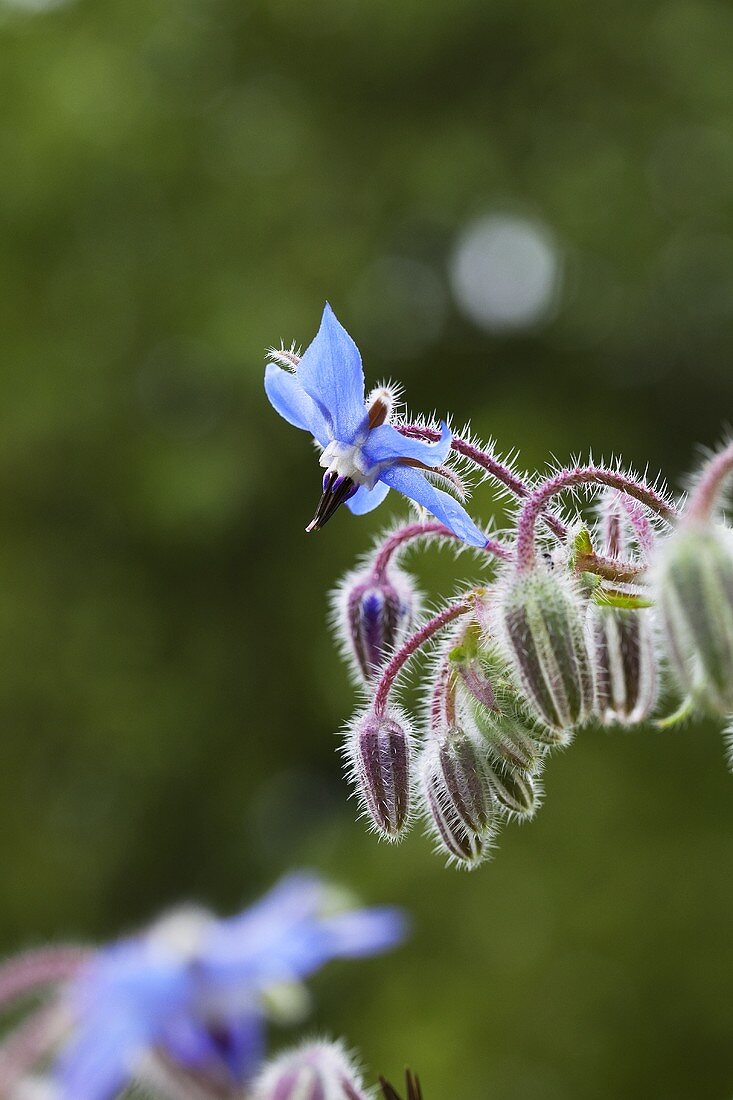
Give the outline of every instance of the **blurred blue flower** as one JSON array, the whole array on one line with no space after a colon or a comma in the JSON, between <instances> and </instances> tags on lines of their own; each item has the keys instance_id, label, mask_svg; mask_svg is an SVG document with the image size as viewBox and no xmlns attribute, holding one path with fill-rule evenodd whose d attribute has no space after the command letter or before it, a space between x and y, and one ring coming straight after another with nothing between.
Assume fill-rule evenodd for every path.
<instances>
[{"instance_id":1,"label":"blurred blue flower","mask_svg":"<svg viewBox=\"0 0 733 1100\"><path fill-rule=\"evenodd\" d=\"M483 548L487 539L463 508L451 495L434 487L424 473L443 465L451 449L452 435L445 422L441 423L441 439L433 443L404 437L389 421L393 403L393 392L385 386L373 391L365 401L364 377L359 349L326 303L318 333L299 361L293 354L272 353L274 358L296 368L292 372L272 362L266 367L265 388L273 407L289 423L311 433L322 449L320 464L326 471L323 481L323 494L308 530L320 529L344 502L354 514L365 514L379 505L392 487L433 514L461 540Z\"/></svg>"},{"instance_id":2,"label":"blurred blue flower","mask_svg":"<svg viewBox=\"0 0 733 1100\"><path fill-rule=\"evenodd\" d=\"M293 988L330 959L366 956L391 948L404 937L405 923L401 911L391 908L333 910L334 891L313 875L299 874L284 878L267 896L240 915L222 921L201 910L182 910L163 918L143 934L99 950L69 987L68 1000L73 1034L56 1067L61 1100L110 1100L135 1079L147 1056L157 1055L178 1069L225 1089L237 1088L252 1077L262 1061L267 1002L279 990Z\"/></svg>"}]
</instances>

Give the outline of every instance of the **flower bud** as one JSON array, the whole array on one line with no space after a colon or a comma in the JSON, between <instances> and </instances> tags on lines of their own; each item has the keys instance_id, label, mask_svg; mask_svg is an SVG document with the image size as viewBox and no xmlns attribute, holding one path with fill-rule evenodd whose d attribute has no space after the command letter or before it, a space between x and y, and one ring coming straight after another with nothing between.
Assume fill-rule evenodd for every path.
<instances>
[{"instance_id":1,"label":"flower bud","mask_svg":"<svg viewBox=\"0 0 733 1100\"><path fill-rule=\"evenodd\" d=\"M492 618L502 648L520 689L536 718L551 730L563 734L587 720L592 713L594 700L593 672L584 624L584 608L570 578L538 568L515 576L498 590Z\"/></svg>"},{"instance_id":2,"label":"flower bud","mask_svg":"<svg viewBox=\"0 0 733 1100\"><path fill-rule=\"evenodd\" d=\"M361 1077L339 1044L325 1043L311 1043L287 1052L266 1065L254 1084L251 1093L252 1100L365 1100Z\"/></svg>"},{"instance_id":3,"label":"flower bud","mask_svg":"<svg viewBox=\"0 0 733 1100\"><path fill-rule=\"evenodd\" d=\"M412 578L396 566L379 571L372 569L348 573L335 595L333 618L335 627L358 676L363 682L368 683L380 672L407 633L419 607L419 598Z\"/></svg>"},{"instance_id":4,"label":"flower bud","mask_svg":"<svg viewBox=\"0 0 733 1100\"><path fill-rule=\"evenodd\" d=\"M658 678L651 609L629 610L599 606L593 612L598 715L604 724L620 724L630 726L643 722L654 710L658 692Z\"/></svg>"},{"instance_id":5,"label":"flower bud","mask_svg":"<svg viewBox=\"0 0 733 1100\"><path fill-rule=\"evenodd\" d=\"M462 731L456 729L443 737L430 742L424 750L420 766L421 791L428 818L440 846L455 860L468 867L476 866L488 853L495 816L495 808L484 754L478 741Z\"/></svg>"},{"instance_id":6,"label":"flower bud","mask_svg":"<svg viewBox=\"0 0 733 1100\"><path fill-rule=\"evenodd\" d=\"M409 825L411 807L412 733L407 718L394 708L380 713L371 708L356 718L345 745L350 774L359 794L365 811L376 831L388 840L397 840Z\"/></svg>"},{"instance_id":7,"label":"flower bud","mask_svg":"<svg viewBox=\"0 0 733 1100\"><path fill-rule=\"evenodd\" d=\"M663 623L666 646L673 669L683 691L723 714L733 711L733 533L722 525L699 521L680 526L662 545L655 571L656 590Z\"/></svg>"},{"instance_id":8,"label":"flower bud","mask_svg":"<svg viewBox=\"0 0 733 1100\"><path fill-rule=\"evenodd\" d=\"M519 769L512 769L498 766L490 766L490 779L492 790L497 801L503 808L521 818L527 818L532 817L538 807L538 792L534 778L530 773Z\"/></svg>"}]
</instances>

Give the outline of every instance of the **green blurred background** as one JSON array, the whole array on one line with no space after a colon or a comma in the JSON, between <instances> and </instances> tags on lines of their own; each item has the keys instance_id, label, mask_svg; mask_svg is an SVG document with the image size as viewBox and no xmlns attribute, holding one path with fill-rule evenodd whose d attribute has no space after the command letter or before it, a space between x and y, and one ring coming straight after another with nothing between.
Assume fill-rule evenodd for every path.
<instances>
[{"instance_id":1,"label":"green blurred background","mask_svg":"<svg viewBox=\"0 0 733 1100\"><path fill-rule=\"evenodd\" d=\"M718 730L699 726L676 733L587 731L547 769L545 807L531 826L506 828L496 860L471 876L445 870L419 832L398 848L378 846L356 821L341 778L334 734L354 701L325 624L326 592L400 504L358 521L343 513L319 537L304 536L321 480L307 439L278 419L262 397L263 349L276 341L311 340L326 296L361 346L369 379L400 378L414 411L449 410L532 467L587 450L664 470L676 485L694 462L696 443L718 441L733 401L733 9L713 0L579 5L537 0L270 0L0 0L0 563L0 712L0 947L4 951L63 937L107 938L188 897L230 912L295 864L312 864L372 901L399 901L415 914L413 941L393 958L333 966L316 980L313 1027L346 1035L374 1069L397 1077L406 1061L422 1072L428 1100L577 1100L730 1097L733 960L733 802ZM435 554L419 564L422 582L433 592L454 586L450 558ZM493 497L487 485L475 496L475 511L488 518Z\"/></svg>"}]
</instances>

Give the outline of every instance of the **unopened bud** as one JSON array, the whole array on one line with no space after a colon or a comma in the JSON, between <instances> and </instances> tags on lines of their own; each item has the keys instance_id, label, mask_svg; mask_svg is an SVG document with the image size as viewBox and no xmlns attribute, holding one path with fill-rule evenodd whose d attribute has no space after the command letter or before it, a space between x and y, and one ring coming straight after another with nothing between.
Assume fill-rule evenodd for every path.
<instances>
[{"instance_id":1,"label":"unopened bud","mask_svg":"<svg viewBox=\"0 0 733 1100\"><path fill-rule=\"evenodd\" d=\"M287 1052L266 1065L254 1084L251 1093L252 1100L365 1100L361 1077L340 1045L329 1043L311 1043Z\"/></svg>"},{"instance_id":2,"label":"unopened bud","mask_svg":"<svg viewBox=\"0 0 733 1100\"><path fill-rule=\"evenodd\" d=\"M428 744L423 753L420 768L421 789L428 818L440 846L455 860L468 867L476 866L488 853L495 816L495 807L483 747L476 739L459 730L455 730L445 736Z\"/></svg>"},{"instance_id":3,"label":"unopened bud","mask_svg":"<svg viewBox=\"0 0 733 1100\"><path fill-rule=\"evenodd\" d=\"M520 689L535 716L551 730L564 733L589 719L594 705L594 680L585 628L582 600L569 577L538 568L515 576L498 590L492 617L497 636Z\"/></svg>"},{"instance_id":4,"label":"unopened bud","mask_svg":"<svg viewBox=\"0 0 733 1100\"><path fill-rule=\"evenodd\" d=\"M397 840L409 825L411 807L412 735L407 717L393 708L379 713L371 708L356 718L344 748L351 777L356 786L366 813L377 831L387 839Z\"/></svg>"},{"instance_id":5,"label":"unopened bud","mask_svg":"<svg viewBox=\"0 0 733 1100\"><path fill-rule=\"evenodd\" d=\"M598 606L594 610L594 632L598 715L604 724L620 724L630 726L643 722L654 710L658 693L658 676L651 609L631 610Z\"/></svg>"},{"instance_id":6,"label":"unopened bud","mask_svg":"<svg viewBox=\"0 0 733 1100\"><path fill-rule=\"evenodd\" d=\"M534 814L538 806L538 793L535 779L532 774L518 769L496 766L491 766L490 771L490 780L493 792L497 801L505 809L521 818L529 818Z\"/></svg>"},{"instance_id":7,"label":"unopened bud","mask_svg":"<svg viewBox=\"0 0 733 1100\"><path fill-rule=\"evenodd\" d=\"M662 544L655 569L656 590L663 623L666 646L676 676L683 690L701 702L722 713L730 713L733 708L733 532L717 523L696 521L682 525Z\"/></svg>"},{"instance_id":8,"label":"unopened bud","mask_svg":"<svg viewBox=\"0 0 733 1100\"><path fill-rule=\"evenodd\" d=\"M380 672L407 633L419 608L419 598L412 577L393 565L380 571L372 570L350 572L336 591L333 603L333 623L359 678L368 684Z\"/></svg>"}]
</instances>

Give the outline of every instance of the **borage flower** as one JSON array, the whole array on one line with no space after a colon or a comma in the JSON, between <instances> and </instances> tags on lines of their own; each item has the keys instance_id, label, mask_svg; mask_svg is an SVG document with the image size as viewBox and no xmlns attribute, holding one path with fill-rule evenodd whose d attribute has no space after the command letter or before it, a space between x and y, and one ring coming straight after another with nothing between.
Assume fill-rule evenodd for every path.
<instances>
[{"instance_id":1,"label":"borage flower","mask_svg":"<svg viewBox=\"0 0 733 1100\"><path fill-rule=\"evenodd\" d=\"M403 936L403 919L398 910L387 908L333 911L334 893L316 878L304 874L287 877L262 900L241 915L222 921L201 910L180 911L162 919L145 933L96 952L67 990L67 1007L72 1023L72 1036L58 1063L59 1100L111 1100L136 1079L154 1078L154 1066L204 1082L230 1096L257 1073L263 1056L264 1028L269 1006L290 989L297 1004L299 983L330 959L369 955L392 947Z\"/></svg>"},{"instance_id":2,"label":"borage flower","mask_svg":"<svg viewBox=\"0 0 733 1100\"><path fill-rule=\"evenodd\" d=\"M379 388L366 397L361 357L358 349L327 303L317 335L299 361L297 356L274 353L273 358L294 368L290 371L274 362L268 364L265 377L266 393L275 410L289 423L310 433L322 449L320 464L325 470L322 498L307 531L320 529L344 502L355 515L365 514L380 505L391 487L430 512L463 541L481 548L487 539L456 499L433 485L426 475L442 467L451 449L452 433L443 421L440 439L434 443L407 438L390 422L395 396L388 387Z\"/></svg>"}]
</instances>

